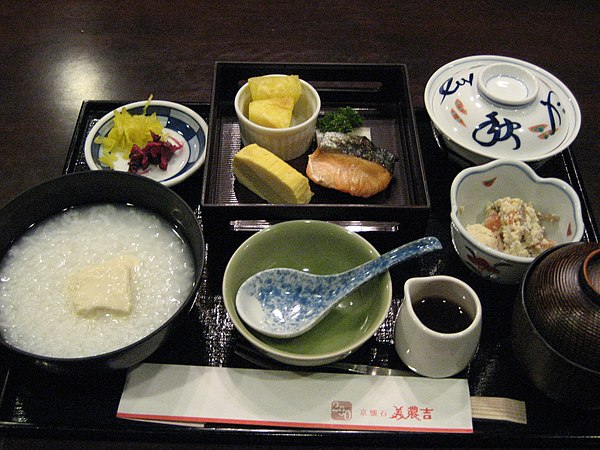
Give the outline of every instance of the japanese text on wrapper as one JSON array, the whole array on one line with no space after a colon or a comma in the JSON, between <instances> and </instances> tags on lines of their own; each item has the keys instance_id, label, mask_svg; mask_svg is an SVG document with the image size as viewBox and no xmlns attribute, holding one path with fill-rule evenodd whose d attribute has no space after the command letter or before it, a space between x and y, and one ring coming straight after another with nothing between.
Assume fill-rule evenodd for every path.
<instances>
[{"instance_id":1,"label":"japanese text on wrapper","mask_svg":"<svg viewBox=\"0 0 600 450\"><path fill-rule=\"evenodd\" d=\"M382 408L360 408L360 417L373 417L388 418L395 421L423 421L432 420L434 409L429 407L425 407L416 405L392 405L390 409ZM351 402L345 401L334 401L331 405L331 416L333 420L348 421L352 420L352 406Z\"/></svg>"}]
</instances>

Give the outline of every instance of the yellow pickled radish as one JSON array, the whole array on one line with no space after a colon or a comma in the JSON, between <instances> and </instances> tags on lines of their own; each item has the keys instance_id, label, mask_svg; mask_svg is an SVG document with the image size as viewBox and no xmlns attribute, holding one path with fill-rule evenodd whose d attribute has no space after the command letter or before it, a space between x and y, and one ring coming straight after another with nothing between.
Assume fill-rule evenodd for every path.
<instances>
[{"instance_id":1,"label":"yellow pickled radish","mask_svg":"<svg viewBox=\"0 0 600 450\"><path fill-rule=\"evenodd\" d=\"M121 153L123 158L127 159L130 152L134 144L143 147L149 142L153 140L152 133L162 136L163 126L154 112L151 116L146 115L146 111L152 99L151 95L144 107L142 114L131 115L124 107L120 110L115 110L114 123L113 127L106 136L99 136L95 138L94 142L103 146L103 155L99 160L113 169L114 162L119 158L117 154Z\"/></svg>"}]
</instances>

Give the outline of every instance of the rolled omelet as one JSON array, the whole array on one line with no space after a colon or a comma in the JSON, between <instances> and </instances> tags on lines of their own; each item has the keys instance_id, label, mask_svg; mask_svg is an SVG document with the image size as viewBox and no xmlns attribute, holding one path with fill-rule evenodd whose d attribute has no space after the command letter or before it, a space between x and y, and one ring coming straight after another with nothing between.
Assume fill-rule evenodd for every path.
<instances>
[{"instance_id":1,"label":"rolled omelet","mask_svg":"<svg viewBox=\"0 0 600 450\"><path fill-rule=\"evenodd\" d=\"M238 181L257 195L268 202L274 204L304 204L309 203L313 195L310 189L308 178L303 175L276 155L256 144L250 144L239 151L233 158L233 173Z\"/></svg>"}]
</instances>

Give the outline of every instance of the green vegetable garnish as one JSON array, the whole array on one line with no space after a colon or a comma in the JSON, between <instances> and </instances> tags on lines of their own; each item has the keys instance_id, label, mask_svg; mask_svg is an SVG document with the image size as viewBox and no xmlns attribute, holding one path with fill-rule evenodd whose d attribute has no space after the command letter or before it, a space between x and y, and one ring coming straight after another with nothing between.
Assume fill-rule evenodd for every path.
<instances>
[{"instance_id":1,"label":"green vegetable garnish","mask_svg":"<svg viewBox=\"0 0 600 450\"><path fill-rule=\"evenodd\" d=\"M338 132L347 133L358 127L363 126L363 119L355 110L347 106L345 107L340 107L335 111L327 113L321 118L317 120L317 128L323 132Z\"/></svg>"}]
</instances>

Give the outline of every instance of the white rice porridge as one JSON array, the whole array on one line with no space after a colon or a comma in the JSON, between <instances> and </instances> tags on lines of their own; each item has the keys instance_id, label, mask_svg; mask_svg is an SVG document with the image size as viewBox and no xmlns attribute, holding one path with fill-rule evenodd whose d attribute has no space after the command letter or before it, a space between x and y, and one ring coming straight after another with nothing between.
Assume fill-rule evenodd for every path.
<instances>
[{"instance_id":1,"label":"white rice porridge","mask_svg":"<svg viewBox=\"0 0 600 450\"><path fill-rule=\"evenodd\" d=\"M69 358L97 355L119 349L143 338L166 322L179 308L189 294L194 284L194 264L189 247L164 219L147 210L123 205L100 204L69 209L32 227L11 247L0 266L0 331L5 341L17 348L42 356ZM82 267L99 264L122 255L134 255L138 262L131 275L133 305L131 313L127 315L104 313L88 319L76 314L67 294L66 285L71 274Z\"/></svg>"}]
</instances>

